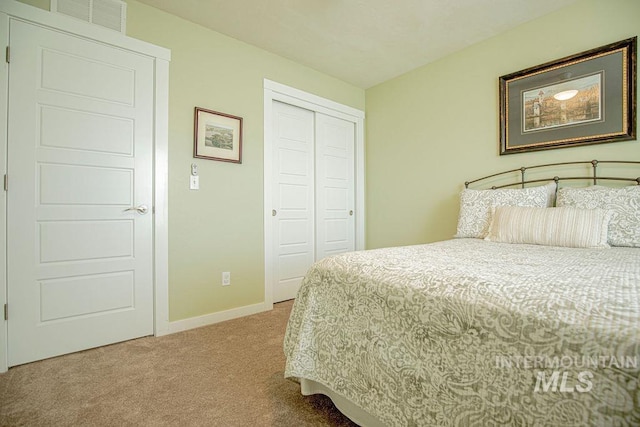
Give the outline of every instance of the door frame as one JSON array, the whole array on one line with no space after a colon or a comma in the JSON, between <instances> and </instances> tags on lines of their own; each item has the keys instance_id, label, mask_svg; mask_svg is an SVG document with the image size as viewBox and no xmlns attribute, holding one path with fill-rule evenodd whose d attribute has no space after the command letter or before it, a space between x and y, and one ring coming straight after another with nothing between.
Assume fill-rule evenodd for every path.
<instances>
[{"instance_id":1,"label":"door frame","mask_svg":"<svg viewBox=\"0 0 640 427\"><path fill-rule=\"evenodd\" d=\"M19 20L32 24L67 33L151 57L154 61L154 95L155 101L153 130L154 134L153 163L153 211L154 215L153 228L154 336L169 334L168 277L168 141L169 63L172 54L168 49L125 36L112 30L106 29L59 14L53 13L13 0L0 2L0 47L4 52L4 47L9 45L9 24L11 20ZM7 206L7 193L0 188L0 242L6 242L0 246L0 373L8 371L8 321L4 320L3 309L8 297L6 254ZM0 175L5 176L8 167L7 150L8 102L0 103ZM8 78L9 64L3 60L0 69L0 99L8 99Z\"/></svg>"},{"instance_id":2,"label":"door frame","mask_svg":"<svg viewBox=\"0 0 640 427\"><path fill-rule=\"evenodd\" d=\"M364 196L365 184L364 111L353 108L336 102L265 78L263 83L264 91L264 196L264 217L265 303L268 309L273 309L273 293L274 281L272 264L274 259L273 245L274 241L273 231L271 226L272 218L272 205L273 185L272 181L273 165L273 155L272 126L273 114L272 107L274 100L298 107L335 117L354 123L356 132L355 139L354 159L355 181L355 250L361 250L365 249L365 203Z\"/></svg>"}]
</instances>

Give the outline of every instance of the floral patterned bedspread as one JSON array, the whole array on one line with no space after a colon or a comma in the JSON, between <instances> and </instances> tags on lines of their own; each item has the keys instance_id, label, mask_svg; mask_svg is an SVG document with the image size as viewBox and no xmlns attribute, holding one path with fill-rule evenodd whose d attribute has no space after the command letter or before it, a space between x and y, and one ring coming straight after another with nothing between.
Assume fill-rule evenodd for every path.
<instances>
[{"instance_id":1,"label":"floral patterned bedspread","mask_svg":"<svg viewBox=\"0 0 640 427\"><path fill-rule=\"evenodd\" d=\"M294 304L285 337L286 377L314 379L353 402L390 426L469 425L577 426L588 425L607 426L640 425L640 248L580 249L494 243L476 239L457 239L430 244L347 253L322 259L308 271Z\"/></svg>"}]
</instances>

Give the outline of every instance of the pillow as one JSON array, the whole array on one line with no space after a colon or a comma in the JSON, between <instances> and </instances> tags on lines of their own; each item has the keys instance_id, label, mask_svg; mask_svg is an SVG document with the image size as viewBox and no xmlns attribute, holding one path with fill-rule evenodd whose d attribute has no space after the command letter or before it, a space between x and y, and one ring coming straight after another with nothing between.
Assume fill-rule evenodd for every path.
<instances>
[{"instance_id":1,"label":"pillow","mask_svg":"<svg viewBox=\"0 0 640 427\"><path fill-rule=\"evenodd\" d=\"M485 238L491 218L491 208L498 205L540 207L553 206L553 200L550 196L555 194L556 183L551 181L548 185L519 189L496 189L480 190L466 189L461 192L460 199L460 209L456 235L453 237L462 238Z\"/></svg>"},{"instance_id":2,"label":"pillow","mask_svg":"<svg viewBox=\"0 0 640 427\"><path fill-rule=\"evenodd\" d=\"M546 189L547 193L547 202L546 207L554 207L556 203L557 183L554 181L552 181L547 184L543 187Z\"/></svg>"},{"instance_id":3,"label":"pillow","mask_svg":"<svg viewBox=\"0 0 640 427\"><path fill-rule=\"evenodd\" d=\"M621 188L600 187L572 188L563 188L558 191L557 200L557 206L568 206L586 209L600 208L613 210L609 226L608 241L610 245L617 246L640 247L640 186L635 185Z\"/></svg>"},{"instance_id":4,"label":"pillow","mask_svg":"<svg viewBox=\"0 0 640 427\"><path fill-rule=\"evenodd\" d=\"M494 210L490 227L486 240L496 242L529 244L583 248L599 248L610 247L607 243L607 233L612 211L600 209L554 208L539 208L504 206L497 206Z\"/></svg>"}]
</instances>

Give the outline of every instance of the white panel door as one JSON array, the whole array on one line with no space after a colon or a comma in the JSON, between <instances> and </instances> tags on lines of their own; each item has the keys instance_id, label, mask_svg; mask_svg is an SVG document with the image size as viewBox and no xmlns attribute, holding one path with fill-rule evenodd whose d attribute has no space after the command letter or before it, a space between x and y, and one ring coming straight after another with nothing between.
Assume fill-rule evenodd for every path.
<instances>
[{"instance_id":1,"label":"white panel door","mask_svg":"<svg viewBox=\"0 0 640 427\"><path fill-rule=\"evenodd\" d=\"M314 263L314 112L279 102L273 102L273 179L274 187L272 204L273 208L272 226L274 238L274 264L273 268L274 282L274 302L295 298L302 279L308 269Z\"/></svg>"},{"instance_id":2,"label":"white panel door","mask_svg":"<svg viewBox=\"0 0 640 427\"><path fill-rule=\"evenodd\" d=\"M151 58L22 22L12 21L10 29L11 59L9 73L8 220L8 348L9 366L147 335L153 334L152 220L153 62Z\"/></svg>"},{"instance_id":3,"label":"white panel door","mask_svg":"<svg viewBox=\"0 0 640 427\"><path fill-rule=\"evenodd\" d=\"M351 122L316 112L315 121L316 125L315 134L316 158L315 162L316 176L315 196L316 202L316 260L320 260L326 256L355 250L355 223L354 208L355 202L354 169L355 124Z\"/></svg>"}]
</instances>

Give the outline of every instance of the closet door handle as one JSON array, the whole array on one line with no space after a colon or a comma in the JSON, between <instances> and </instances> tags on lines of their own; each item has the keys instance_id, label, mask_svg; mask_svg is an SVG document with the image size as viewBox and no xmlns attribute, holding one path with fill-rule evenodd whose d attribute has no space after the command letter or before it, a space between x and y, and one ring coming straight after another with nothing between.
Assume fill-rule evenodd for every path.
<instances>
[{"instance_id":1,"label":"closet door handle","mask_svg":"<svg viewBox=\"0 0 640 427\"><path fill-rule=\"evenodd\" d=\"M353 216L354 211L352 210L350 210L349 213L350 216Z\"/></svg>"},{"instance_id":2,"label":"closet door handle","mask_svg":"<svg viewBox=\"0 0 640 427\"><path fill-rule=\"evenodd\" d=\"M272 216L274 216L274 218L277 214L277 212L274 208L272 211Z\"/></svg>"}]
</instances>

